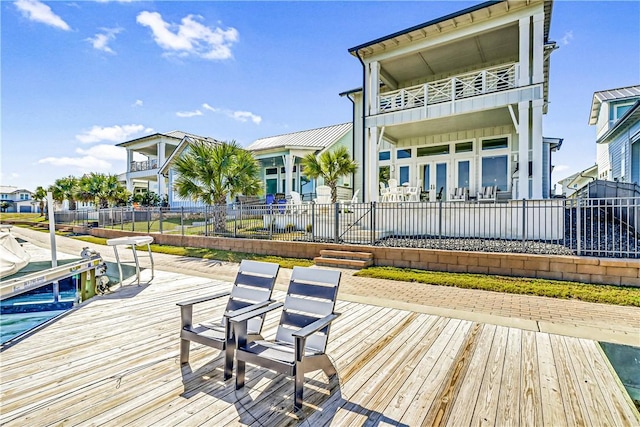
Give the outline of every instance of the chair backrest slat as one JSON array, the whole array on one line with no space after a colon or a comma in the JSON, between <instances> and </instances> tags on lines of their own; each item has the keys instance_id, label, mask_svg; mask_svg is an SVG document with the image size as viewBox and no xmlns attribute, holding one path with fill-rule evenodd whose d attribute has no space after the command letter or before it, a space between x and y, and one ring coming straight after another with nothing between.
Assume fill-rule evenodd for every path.
<instances>
[{"instance_id":1,"label":"chair backrest slat","mask_svg":"<svg viewBox=\"0 0 640 427\"><path fill-rule=\"evenodd\" d=\"M338 270L327 270L312 268L294 267L287 296L285 300L279 326L276 335L276 341L294 344L292 332L311 323L316 320L330 314L334 311L341 274ZM306 345L308 349L325 352L329 331L328 327L307 338Z\"/></svg>"},{"instance_id":2,"label":"chair backrest slat","mask_svg":"<svg viewBox=\"0 0 640 427\"><path fill-rule=\"evenodd\" d=\"M242 285L252 287L257 287L261 288L268 289L273 287L273 276L263 276L253 275L246 272L239 272L236 278L235 285Z\"/></svg>"},{"instance_id":3,"label":"chair backrest slat","mask_svg":"<svg viewBox=\"0 0 640 427\"><path fill-rule=\"evenodd\" d=\"M240 299L252 302L254 303L264 301L270 299L272 293L272 289L266 289L254 287L245 287L237 285L232 288L231 294L231 299Z\"/></svg>"}]
</instances>

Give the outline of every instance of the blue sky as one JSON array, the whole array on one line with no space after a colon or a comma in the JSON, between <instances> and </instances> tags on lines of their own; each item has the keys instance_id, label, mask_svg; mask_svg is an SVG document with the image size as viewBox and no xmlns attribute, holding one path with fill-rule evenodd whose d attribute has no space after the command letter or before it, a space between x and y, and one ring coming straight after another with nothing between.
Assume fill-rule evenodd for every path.
<instances>
[{"instance_id":1,"label":"blue sky","mask_svg":"<svg viewBox=\"0 0 640 427\"><path fill-rule=\"evenodd\" d=\"M0 2L2 48L1 55L1 183L34 190L37 185L48 186L57 178L89 172L124 173L126 153L114 144L153 132L184 131L247 145L258 138L351 121L351 103L337 94L361 86L361 64L347 52L348 48L479 3L464 1L380 2L366 1L285 2L163 1L56 1L21 0ZM551 55L550 109L544 120L544 136L565 138L562 148L554 157L554 182L595 163L595 129L587 124L594 91L640 84L640 1L607 1L580 2L559 0L554 3L550 37L561 47Z\"/></svg>"}]
</instances>

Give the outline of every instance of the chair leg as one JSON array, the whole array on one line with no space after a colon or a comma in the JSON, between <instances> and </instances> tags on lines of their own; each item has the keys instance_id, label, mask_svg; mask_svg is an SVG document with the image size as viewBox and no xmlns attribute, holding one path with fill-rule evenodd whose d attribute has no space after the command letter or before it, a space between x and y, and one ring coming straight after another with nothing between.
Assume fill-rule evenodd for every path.
<instances>
[{"instance_id":1,"label":"chair leg","mask_svg":"<svg viewBox=\"0 0 640 427\"><path fill-rule=\"evenodd\" d=\"M242 389L244 387L245 383L245 368L246 364L245 362L240 360L236 360L236 390Z\"/></svg>"},{"instance_id":2,"label":"chair leg","mask_svg":"<svg viewBox=\"0 0 640 427\"><path fill-rule=\"evenodd\" d=\"M232 377L232 373L234 361L234 355L235 345L230 345L227 343L225 350L224 378L225 381Z\"/></svg>"},{"instance_id":3,"label":"chair leg","mask_svg":"<svg viewBox=\"0 0 640 427\"><path fill-rule=\"evenodd\" d=\"M180 346L180 363L183 364L188 363L189 361L190 345L190 341L185 339L181 339Z\"/></svg>"},{"instance_id":4,"label":"chair leg","mask_svg":"<svg viewBox=\"0 0 640 427\"><path fill-rule=\"evenodd\" d=\"M297 409L302 409L303 399L304 372L302 368L301 363L297 363L296 371L295 375L294 392L294 407Z\"/></svg>"}]
</instances>

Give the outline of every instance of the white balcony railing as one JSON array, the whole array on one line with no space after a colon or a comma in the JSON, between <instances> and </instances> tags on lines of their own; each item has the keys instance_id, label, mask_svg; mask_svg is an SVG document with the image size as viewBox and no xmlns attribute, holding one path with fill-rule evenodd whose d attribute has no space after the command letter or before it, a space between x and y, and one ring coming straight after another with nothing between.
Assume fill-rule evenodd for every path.
<instances>
[{"instance_id":1,"label":"white balcony railing","mask_svg":"<svg viewBox=\"0 0 640 427\"><path fill-rule=\"evenodd\" d=\"M151 159L151 160L135 162L131 162L130 167L130 172L142 171L155 169L158 167L157 160L155 159Z\"/></svg>"},{"instance_id":2,"label":"white balcony railing","mask_svg":"<svg viewBox=\"0 0 640 427\"><path fill-rule=\"evenodd\" d=\"M462 99L484 94L516 88L517 63L510 63L474 72L459 75L444 79L379 94L378 99L378 112L382 113L419 107Z\"/></svg>"}]
</instances>

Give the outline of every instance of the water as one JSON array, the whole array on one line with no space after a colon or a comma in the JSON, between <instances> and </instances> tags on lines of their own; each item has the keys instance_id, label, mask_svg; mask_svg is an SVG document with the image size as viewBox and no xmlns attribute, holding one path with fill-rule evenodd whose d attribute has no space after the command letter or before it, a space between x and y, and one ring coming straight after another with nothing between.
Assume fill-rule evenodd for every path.
<instances>
[{"instance_id":1,"label":"water","mask_svg":"<svg viewBox=\"0 0 640 427\"><path fill-rule=\"evenodd\" d=\"M636 405L640 409L640 348L624 345L601 342L600 344L614 369L623 384Z\"/></svg>"},{"instance_id":2,"label":"water","mask_svg":"<svg viewBox=\"0 0 640 427\"><path fill-rule=\"evenodd\" d=\"M30 330L66 312L68 310L57 310L53 311L47 311L24 313L6 314L2 314L0 324L0 343L4 344L6 342L12 339L26 331Z\"/></svg>"}]
</instances>

